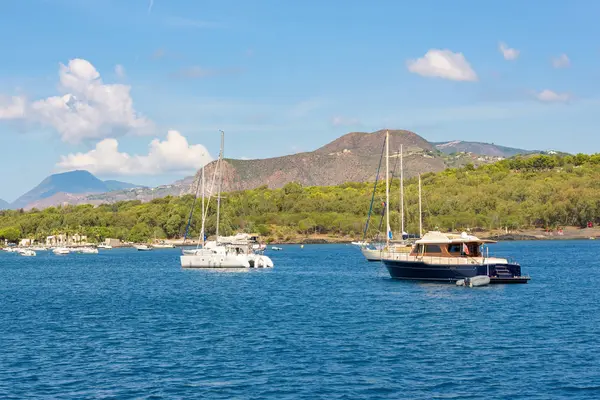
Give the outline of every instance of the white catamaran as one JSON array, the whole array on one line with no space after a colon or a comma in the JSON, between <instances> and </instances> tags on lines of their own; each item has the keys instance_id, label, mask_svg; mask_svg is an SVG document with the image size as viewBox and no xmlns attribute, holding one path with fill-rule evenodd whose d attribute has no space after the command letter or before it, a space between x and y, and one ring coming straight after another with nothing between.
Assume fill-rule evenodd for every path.
<instances>
[{"instance_id":1,"label":"white catamaran","mask_svg":"<svg viewBox=\"0 0 600 400\"><path fill-rule=\"evenodd\" d=\"M216 241L205 241L205 223L211 196L208 196L208 203L205 208L205 179L204 166L201 170L201 181L196 190L196 199L198 195L198 188L201 187L202 215L202 222L200 235L197 248L193 249L182 250L182 255L180 256L181 266L185 268L264 268L273 267L273 261L268 257L255 252L256 243L253 238L248 235L237 235L231 238L219 237L220 208L222 181L222 170L224 143L224 132L221 130L221 146L216 168L213 175L210 191L212 195L216 177L218 176L217 191L216 236Z\"/></svg>"}]
</instances>

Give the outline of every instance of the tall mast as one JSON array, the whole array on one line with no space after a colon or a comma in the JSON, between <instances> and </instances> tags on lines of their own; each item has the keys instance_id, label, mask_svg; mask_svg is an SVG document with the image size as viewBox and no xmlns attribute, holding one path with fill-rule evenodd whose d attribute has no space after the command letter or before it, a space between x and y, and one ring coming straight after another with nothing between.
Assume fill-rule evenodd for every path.
<instances>
[{"instance_id":1,"label":"tall mast","mask_svg":"<svg viewBox=\"0 0 600 400\"><path fill-rule=\"evenodd\" d=\"M201 238L202 246L204 249L205 237L205 172L205 168L203 164L201 172L201 178L202 206L202 215Z\"/></svg>"},{"instance_id":2,"label":"tall mast","mask_svg":"<svg viewBox=\"0 0 600 400\"><path fill-rule=\"evenodd\" d=\"M390 228L389 207L389 131L386 131L386 211L385 209L386 217L386 242L389 247L390 236L390 232L391 232Z\"/></svg>"},{"instance_id":3,"label":"tall mast","mask_svg":"<svg viewBox=\"0 0 600 400\"><path fill-rule=\"evenodd\" d=\"M221 129L221 142L219 158L218 166L219 170L219 174L217 204L217 210L216 233L216 241L218 244L219 238L219 232L220 210L221 197L222 179L222 165L224 149L224 133Z\"/></svg>"},{"instance_id":4,"label":"tall mast","mask_svg":"<svg viewBox=\"0 0 600 400\"><path fill-rule=\"evenodd\" d=\"M420 173L418 179L419 199L419 237L422 237L422 229L423 231L422 224L422 195L421 180L421 176Z\"/></svg>"},{"instance_id":5,"label":"tall mast","mask_svg":"<svg viewBox=\"0 0 600 400\"><path fill-rule=\"evenodd\" d=\"M400 203L401 225L401 231L400 233L403 238L404 235L405 228L404 223L404 189L403 182L404 178L403 159L403 146L401 143L400 154Z\"/></svg>"}]
</instances>

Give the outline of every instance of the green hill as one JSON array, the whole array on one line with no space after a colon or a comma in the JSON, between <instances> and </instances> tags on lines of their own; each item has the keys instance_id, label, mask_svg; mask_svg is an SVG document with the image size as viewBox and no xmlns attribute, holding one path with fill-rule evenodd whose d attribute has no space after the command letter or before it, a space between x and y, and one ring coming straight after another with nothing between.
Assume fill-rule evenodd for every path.
<instances>
[{"instance_id":1,"label":"green hill","mask_svg":"<svg viewBox=\"0 0 600 400\"><path fill-rule=\"evenodd\" d=\"M545 227L568 226L585 226L588 221L600 223L600 154L579 156L539 155L514 158L476 168L472 166L423 175L423 207L425 228L447 230ZM257 232L274 240L285 240L298 235L313 234L361 236L370 201L373 183L346 183L338 186L304 187L296 183L289 183L279 189L269 189L265 186L255 189L224 194L222 213L221 232L228 234L238 231ZM181 197L168 197L145 203L130 201L94 207L90 205L70 206L28 212L0 211L0 239L8 228L12 236L17 229L22 237L43 237L48 234L65 231L82 233L99 240L109 236L127 240L142 241L152 237L180 237L184 232L193 197L188 195ZM408 232L416 232L418 225L417 180L413 178L406 182L405 196ZM399 187L397 179L391 186L392 198L390 203L392 226L398 230ZM375 198L374 216L381 215L384 197L384 185L380 183ZM191 235L197 237L201 223L196 219L191 226ZM214 211L208 222L208 234L214 232ZM375 234L377 224L371 224L370 236ZM200 215L200 202L196 203L195 215Z\"/></svg>"}]
</instances>

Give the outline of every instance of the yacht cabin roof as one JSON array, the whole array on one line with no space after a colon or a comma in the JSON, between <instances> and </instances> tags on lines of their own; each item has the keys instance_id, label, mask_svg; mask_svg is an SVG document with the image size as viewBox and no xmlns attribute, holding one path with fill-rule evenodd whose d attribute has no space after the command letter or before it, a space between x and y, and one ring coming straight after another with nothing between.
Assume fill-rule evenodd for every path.
<instances>
[{"instance_id":1,"label":"yacht cabin roof","mask_svg":"<svg viewBox=\"0 0 600 400\"><path fill-rule=\"evenodd\" d=\"M480 239L475 236L469 235L465 232L463 232L460 234L444 233L437 231L431 231L426 233L423 237L415 242L417 244L441 244L464 243L477 243L481 244L488 243L496 243L496 241Z\"/></svg>"}]
</instances>

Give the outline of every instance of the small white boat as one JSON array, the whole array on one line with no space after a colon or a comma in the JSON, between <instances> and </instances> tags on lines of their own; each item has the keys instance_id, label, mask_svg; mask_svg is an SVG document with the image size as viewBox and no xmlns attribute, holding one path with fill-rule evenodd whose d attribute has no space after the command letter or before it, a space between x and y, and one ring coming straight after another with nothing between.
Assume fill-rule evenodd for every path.
<instances>
[{"instance_id":1,"label":"small white boat","mask_svg":"<svg viewBox=\"0 0 600 400\"><path fill-rule=\"evenodd\" d=\"M134 245L135 248L139 251L148 251L152 250L152 247L144 244L139 244L141 245Z\"/></svg>"},{"instance_id":2,"label":"small white boat","mask_svg":"<svg viewBox=\"0 0 600 400\"><path fill-rule=\"evenodd\" d=\"M471 277L467 277L463 279L457 280L456 283L457 286L476 287L485 286L490 284L491 280L489 276L485 275L479 275Z\"/></svg>"},{"instance_id":3,"label":"small white boat","mask_svg":"<svg viewBox=\"0 0 600 400\"><path fill-rule=\"evenodd\" d=\"M273 246L272 245L271 250L278 251L284 250L280 247L274 246Z\"/></svg>"},{"instance_id":4,"label":"small white boat","mask_svg":"<svg viewBox=\"0 0 600 400\"><path fill-rule=\"evenodd\" d=\"M53 249L53 253L57 255L65 255L70 254L70 249L62 247L57 248Z\"/></svg>"},{"instance_id":5,"label":"small white boat","mask_svg":"<svg viewBox=\"0 0 600 400\"><path fill-rule=\"evenodd\" d=\"M18 255L19 254L22 256L26 256L30 257L32 256L36 256L36 252L30 249L23 249L19 251L18 250Z\"/></svg>"},{"instance_id":6,"label":"small white boat","mask_svg":"<svg viewBox=\"0 0 600 400\"><path fill-rule=\"evenodd\" d=\"M84 254L97 254L99 253L98 249L91 247L82 247L84 248L79 248L77 251L77 253Z\"/></svg>"},{"instance_id":7,"label":"small white boat","mask_svg":"<svg viewBox=\"0 0 600 400\"><path fill-rule=\"evenodd\" d=\"M369 245L369 243L364 241L354 241L350 243L353 245L355 245L361 247L365 247Z\"/></svg>"},{"instance_id":8,"label":"small white boat","mask_svg":"<svg viewBox=\"0 0 600 400\"><path fill-rule=\"evenodd\" d=\"M97 247L99 249L112 249L113 247L111 245L103 244L98 244Z\"/></svg>"},{"instance_id":9,"label":"small white boat","mask_svg":"<svg viewBox=\"0 0 600 400\"><path fill-rule=\"evenodd\" d=\"M166 243L156 243L151 246L154 248L160 249L165 248L172 248L176 247L172 244Z\"/></svg>"}]
</instances>

